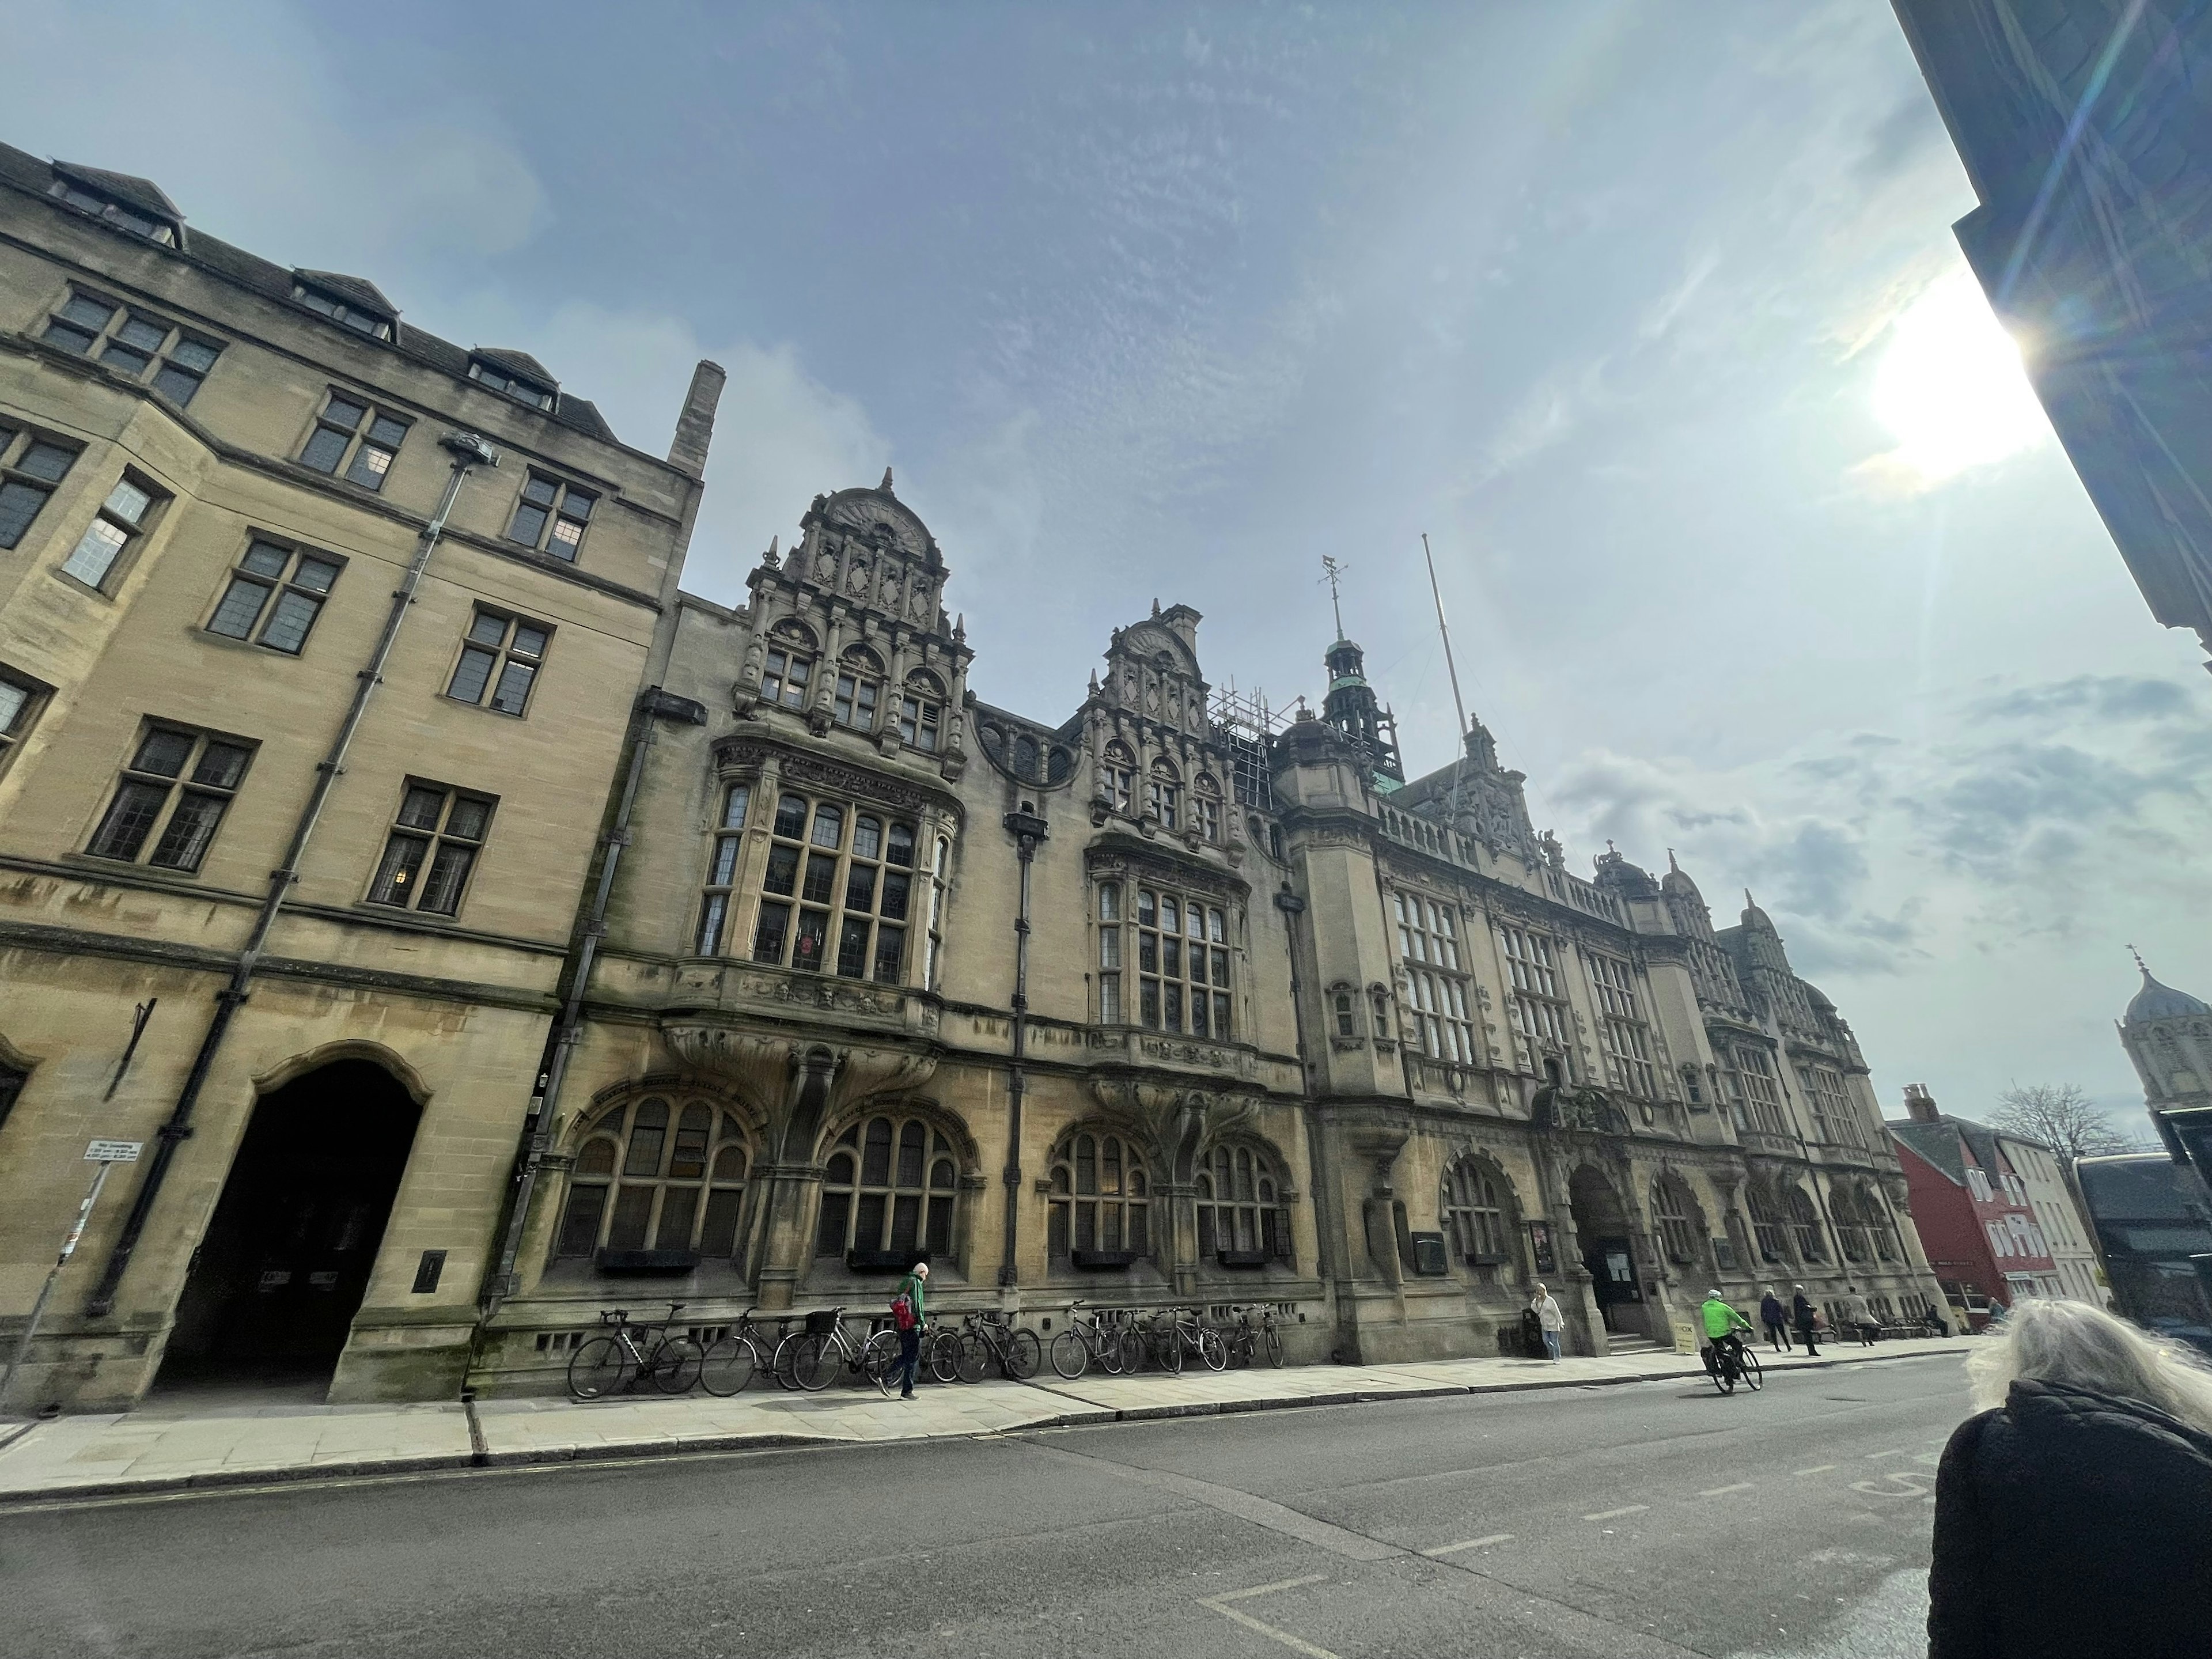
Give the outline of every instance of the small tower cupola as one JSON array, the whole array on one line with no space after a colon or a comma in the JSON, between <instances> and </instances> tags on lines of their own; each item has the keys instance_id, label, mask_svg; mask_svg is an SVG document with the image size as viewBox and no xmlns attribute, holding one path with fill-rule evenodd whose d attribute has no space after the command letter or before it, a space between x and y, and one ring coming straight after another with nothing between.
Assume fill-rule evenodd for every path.
<instances>
[{"instance_id":1,"label":"small tower cupola","mask_svg":"<svg viewBox=\"0 0 2212 1659\"><path fill-rule=\"evenodd\" d=\"M1382 706L1364 676L1362 647L1344 635L1339 586L1345 570L1334 559L1325 557L1323 561L1337 626L1337 637L1324 655L1329 678L1321 716L1326 723L1362 744L1368 751L1375 784L1386 793L1405 784L1393 713Z\"/></svg>"}]
</instances>

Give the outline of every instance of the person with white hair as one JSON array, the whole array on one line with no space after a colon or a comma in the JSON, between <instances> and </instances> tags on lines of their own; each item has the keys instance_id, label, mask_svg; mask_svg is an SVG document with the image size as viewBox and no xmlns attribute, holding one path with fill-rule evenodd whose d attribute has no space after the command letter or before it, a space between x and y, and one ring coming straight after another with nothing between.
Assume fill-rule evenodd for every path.
<instances>
[{"instance_id":1,"label":"person with white hair","mask_svg":"<svg viewBox=\"0 0 2212 1659\"><path fill-rule=\"evenodd\" d=\"M1540 1283L1535 1285L1529 1308L1536 1318L1547 1358L1557 1362L1561 1358L1561 1335L1565 1322L1563 1311L1545 1285Z\"/></svg>"},{"instance_id":2,"label":"person with white hair","mask_svg":"<svg viewBox=\"0 0 2212 1659\"><path fill-rule=\"evenodd\" d=\"M1930 1577L1929 1659L2179 1659L2212 1650L2212 1372L2196 1354L2082 1302L2026 1299L1966 1362L1976 1413L1952 1435L1938 1468Z\"/></svg>"}]
</instances>

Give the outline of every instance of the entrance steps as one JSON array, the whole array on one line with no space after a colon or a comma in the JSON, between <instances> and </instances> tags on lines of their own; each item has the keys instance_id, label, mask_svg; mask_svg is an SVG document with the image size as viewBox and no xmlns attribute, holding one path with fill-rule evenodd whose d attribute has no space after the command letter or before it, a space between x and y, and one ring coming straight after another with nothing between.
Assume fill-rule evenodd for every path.
<instances>
[{"instance_id":1,"label":"entrance steps","mask_svg":"<svg viewBox=\"0 0 2212 1659\"><path fill-rule=\"evenodd\" d=\"M1609 1355L1618 1357L1672 1352L1672 1344L1663 1346L1650 1336L1639 1334L1624 1332L1608 1334L1607 1344Z\"/></svg>"}]
</instances>

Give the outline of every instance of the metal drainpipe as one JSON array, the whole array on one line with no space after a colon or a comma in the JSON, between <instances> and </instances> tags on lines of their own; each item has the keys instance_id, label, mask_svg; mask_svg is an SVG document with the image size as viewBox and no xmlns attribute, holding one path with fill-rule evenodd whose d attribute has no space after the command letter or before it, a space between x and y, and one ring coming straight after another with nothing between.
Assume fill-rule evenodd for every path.
<instances>
[{"instance_id":1,"label":"metal drainpipe","mask_svg":"<svg viewBox=\"0 0 2212 1659\"><path fill-rule=\"evenodd\" d=\"M1026 978L1030 930L1031 875L1036 847L1048 837L1047 822L1025 803L1022 810L1008 813L1003 822L1006 830L1017 836L1020 876L1016 922L1016 975L1012 1000L1012 1027L1008 1079L1009 1103L1007 1155L1003 1176L1006 1190L1006 1211L999 1285L1006 1289L1018 1284L1016 1260L1019 1190L1022 1174L1020 1158L1025 1079L1024 1064L1026 1050Z\"/></svg>"},{"instance_id":2,"label":"metal drainpipe","mask_svg":"<svg viewBox=\"0 0 2212 1659\"><path fill-rule=\"evenodd\" d=\"M1306 1116L1310 1168L1316 1221L1316 1275L1324 1287L1332 1330L1338 1323L1337 1277L1334 1270L1323 1271L1322 1253L1334 1255L1343 1241L1325 1170L1313 1064L1308 1058L1296 939L1298 918L1308 909L1306 901L1286 885L1275 893L1273 902L1285 918L1295 1044L1301 1068L1302 1108Z\"/></svg>"},{"instance_id":3,"label":"metal drainpipe","mask_svg":"<svg viewBox=\"0 0 2212 1659\"><path fill-rule=\"evenodd\" d=\"M547 1042L546 1060L521 1133L509 1206L497 1258L488 1271L477 1297L483 1321L489 1321L517 1287L515 1268L534 1189L548 1152L565 1074L579 1035L583 1006L622 854L630 842L629 827L647 752L656 740L656 718L665 717L704 725L707 710L695 701L674 697L653 686L641 695L633 710L630 754L614 821L603 839L599 879L570 963L568 990L558 1020Z\"/></svg>"},{"instance_id":4,"label":"metal drainpipe","mask_svg":"<svg viewBox=\"0 0 2212 1659\"><path fill-rule=\"evenodd\" d=\"M273 872L256 923L224 989L216 994L216 1009L169 1118L156 1132L157 1144L85 1310L88 1318L103 1318L112 1311L116 1295L179 1144L194 1132L190 1122L199 1095L238 1007L246 1000L256 966L292 886L298 879L299 865L356 734L436 545L441 538L464 478L477 465L497 467L498 453L486 439L472 432L450 432L440 441L454 457L447 485L435 515L425 527L416 555L392 596L392 605L370 658L358 673L351 704L317 771L316 780L296 821L283 863Z\"/></svg>"}]
</instances>

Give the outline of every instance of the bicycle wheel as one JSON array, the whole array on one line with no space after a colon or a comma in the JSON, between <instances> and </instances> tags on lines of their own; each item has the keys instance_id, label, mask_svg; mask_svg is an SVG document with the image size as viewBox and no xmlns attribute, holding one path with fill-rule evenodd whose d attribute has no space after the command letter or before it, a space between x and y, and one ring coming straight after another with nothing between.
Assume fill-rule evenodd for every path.
<instances>
[{"instance_id":1,"label":"bicycle wheel","mask_svg":"<svg viewBox=\"0 0 2212 1659\"><path fill-rule=\"evenodd\" d=\"M957 1380L964 1383L976 1383L981 1380L991 1356L990 1352L983 1338L972 1331L963 1334L958 1340L957 1370Z\"/></svg>"},{"instance_id":2,"label":"bicycle wheel","mask_svg":"<svg viewBox=\"0 0 2212 1659\"><path fill-rule=\"evenodd\" d=\"M1708 1373L1718 1390L1725 1395L1733 1394L1735 1384L1735 1370L1724 1354L1711 1351L1706 1363Z\"/></svg>"},{"instance_id":3,"label":"bicycle wheel","mask_svg":"<svg viewBox=\"0 0 2212 1659\"><path fill-rule=\"evenodd\" d=\"M672 1338L658 1346L650 1356L649 1372L655 1389L663 1393L675 1396L687 1392L699 1381L705 1350L688 1335Z\"/></svg>"},{"instance_id":4,"label":"bicycle wheel","mask_svg":"<svg viewBox=\"0 0 2212 1659\"><path fill-rule=\"evenodd\" d=\"M1050 1358L1055 1372L1065 1380L1074 1380L1081 1376L1087 1365L1089 1353L1082 1338L1076 1329L1071 1327L1055 1334L1050 1350Z\"/></svg>"},{"instance_id":5,"label":"bicycle wheel","mask_svg":"<svg viewBox=\"0 0 2212 1659\"><path fill-rule=\"evenodd\" d=\"M1199 1357L1208 1369L1217 1371L1224 1370L1229 1361L1226 1345L1219 1332L1210 1327L1201 1327L1199 1333L1198 1342Z\"/></svg>"},{"instance_id":6,"label":"bicycle wheel","mask_svg":"<svg viewBox=\"0 0 2212 1659\"><path fill-rule=\"evenodd\" d=\"M1264 1328L1261 1334L1268 1362L1272 1367L1279 1368L1285 1364L1284 1345L1280 1334L1273 1326L1270 1325Z\"/></svg>"},{"instance_id":7,"label":"bicycle wheel","mask_svg":"<svg viewBox=\"0 0 2212 1659\"><path fill-rule=\"evenodd\" d=\"M1147 1356L1147 1346L1145 1334L1139 1330L1133 1327L1121 1329L1115 1345L1119 1373L1124 1375L1133 1375L1143 1370Z\"/></svg>"},{"instance_id":8,"label":"bicycle wheel","mask_svg":"<svg viewBox=\"0 0 2212 1659\"><path fill-rule=\"evenodd\" d=\"M575 1351L568 1367L567 1380L572 1396L580 1401L595 1400L628 1388L635 1376L635 1365L628 1348L612 1335L602 1335L591 1339Z\"/></svg>"},{"instance_id":9,"label":"bicycle wheel","mask_svg":"<svg viewBox=\"0 0 2212 1659\"><path fill-rule=\"evenodd\" d=\"M1042 1348L1039 1339L1033 1331L1024 1328L1014 1330L1005 1340L1001 1353L1002 1370L1011 1380L1026 1381L1036 1376L1042 1363Z\"/></svg>"},{"instance_id":10,"label":"bicycle wheel","mask_svg":"<svg viewBox=\"0 0 2212 1659\"><path fill-rule=\"evenodd\" d=\"M762 1358L749 1340L732 1334L723 1336L703 1352L699 1382L707 1393L716 1397L731 1397L743 1391L762 1364Z\"/></svg>"},{"instance_id":11,"label":"bicycle wheel","mask_svg":"<svg viewBox=\"0 0 2212 1659\"><path fill-rule=\"evenodd\" d=\"M859 1358L861 1375L887 1396L890 1393L891 1380L900 1370L900 1339L895 1331L884 1330L872 1334L862 1346Z\"/></svg>"},{"instance_id":12,"label":"bicycle wheel","mask_svg":"<svg viewBox=\"0 0 2212 1659\"><path fill-rule=\"evenodd\" d=\"M788 1390L797 1388L794 1369L799 1349L808 1340L805 1332L801 1330L789 1333L781 1337L773 1352L769 1370L779 1388Z\"/></svg>"},{"instance_id":13,"label":"bicycle wheel","mask_svg":"<svg viewBox=\"0 0 2212 1659\"><path fill-rule=\"evenodd\" d=\"M927 1368L933 1379L942 1383L951 1383L958 1378L961 1346L957 1333L940 1329L931 1334L924 1349Z\"/></svg>"},{"instance_id":14,"label":"bicycle wheel","mask_svg":"<svg viewBox=\"0 0 2212 1659\"><path fill-rule=\"evenodd\" d=\"M1755 1353L1747 1348L1741 1358L1741 1372L1743 1382L1752 1391L1759 1391L1763 1387L1763 1368Z\"/></svg>"},{"instance_id":15,"label":"bicycle wheel","mask_svg":"<svg viewBox=\"0 0 2212 1659\"><path fill-rule=\"evenodd\" d=\"M1184 1366L1184 1340L1180 1328L1170 1326L1164 1340L1158 1343L1155 1356L1164 1370L1175 1375L1181 1375Z\"/></svg>"},{"instance_id":16,"label":"bicycle wheel","mask_svg":"<svg viewBox=\"0 0 2212 1659\"><path fill-rule=\"evenodd\" d=\"M843 1367L844 1354L832 1334L805 1334L797 1339L791 1362L792 1378L799 1389L809 1392L818 1392L827 1389Z\"/></svg>"}]
</instances>

